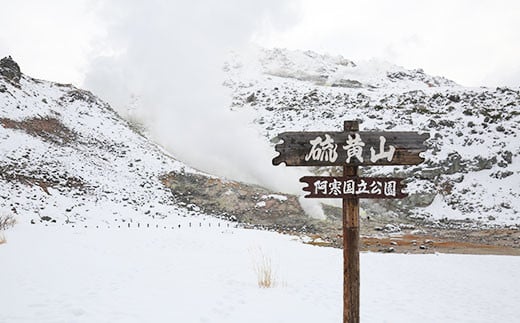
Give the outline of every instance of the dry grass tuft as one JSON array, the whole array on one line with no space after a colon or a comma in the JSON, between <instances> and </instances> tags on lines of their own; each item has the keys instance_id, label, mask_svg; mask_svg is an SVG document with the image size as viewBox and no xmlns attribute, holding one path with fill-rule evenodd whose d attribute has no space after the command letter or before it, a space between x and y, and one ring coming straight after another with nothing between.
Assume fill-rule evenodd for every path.
<instances>
[{"instance_id":1,"label":"dry grass tuft","mask_svg":"<svg viewBox=\"0 0 520 323\"><path fill-rule=\"evenodd\" d=\"M0 230L5 230L15 225L16 223L16 219L11 215L0 215Z\"/></svg>"},{"instance_id":2,"label":"dry grass tuft","mask_svg":"<svg viewBox=\"0 0 520 323\"><path fill-rule=\"evenodd\" d=\"M274 288L277 284L276 274L274 270L271 258L264 253L260 248L254 254L254 269L256 273L257 277L257 283L260 288Z\"/></svg>"},{"instance_id":3,"label":"dry grass tuft","mask_svg":"<svg viewBox=\"0 0 520 323\"><path fill-rule=\"evenodd\" d=\"M273 272L272 268L271 259L267 257L263 257L259 265L256 269L258 286L261 288L269 288L274 287L275 283Z\"/></svg>"},{"instance_id":4,"label":"dry grass tuft","mask_svg":"<svg viewBox=\"0 0 520 323\"><path fill-rule=\"evenodd\" d=\"M6 243L7 241L2 231L3 231L15 225L16 221L16 219L11 215L0 215L0 245Z\"/></svg>"}]
</instances>

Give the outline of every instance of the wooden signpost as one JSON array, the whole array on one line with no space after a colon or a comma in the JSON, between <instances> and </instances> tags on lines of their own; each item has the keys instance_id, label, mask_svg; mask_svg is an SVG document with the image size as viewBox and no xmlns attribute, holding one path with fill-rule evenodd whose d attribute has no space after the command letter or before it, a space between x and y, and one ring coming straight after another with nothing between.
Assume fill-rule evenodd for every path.
<instances>
[{"instance_id":1,"label":"wooden signpost","mask_svg":"<svg viewBox=\"0 0 520 323\"><path fill-rule=\"evenodd\" d=\"M343 177L305 176L299 180L309 185L303 189L308 193L305 198L343 198L343 243L344 265L344 300L343 323L359 323L359 295L360 287L359 264L359 198L403 198L408 195L402 192L403 186L400 178L374 178L358 177L358 166L401 165L414 165L425 161L419 154L427 149L423 141L429 138L429 134L421 134L414 132L359 132L358 121L344 121L344 132L283 132L277 137L284 141L274 147L280 154L272 160L274 166L284 163L288 166L343 166Z\"/></svg>"}]
</instances>

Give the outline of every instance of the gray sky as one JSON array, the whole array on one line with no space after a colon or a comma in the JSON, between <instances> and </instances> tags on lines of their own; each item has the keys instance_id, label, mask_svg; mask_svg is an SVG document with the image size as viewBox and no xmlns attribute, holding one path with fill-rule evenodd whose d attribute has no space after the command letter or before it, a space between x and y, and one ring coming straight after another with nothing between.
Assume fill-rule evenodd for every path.
<instances>
[{"instance_id":1,"label":"gray sky","mask_svg":"<svg viewBox=\"0 0 520 323\"><path fill-rule=\"evenodd\" d=\"M263 5L263 1L251 1L247 6L237 1L218 1L221 9L236 13L254 22L238 36L231 21L213 21L221 32L232 31L231 35L237 38L236 43L230 42L228 36L222 35L227 46L251 40L261 45L315 50L332 54L340 54L352 60L378 58L409 68L423 68L429 74L445 76L461 84L471 86L520 85L520 1L448 0L425 1L403 0L386 1L378 0L351 1L339 0L293 0ZM20 63L24 71L36 77L81 85L92 57L117 54L118 44L106 44L113 38L108 35L112 26L135 5L126 5L127 1L81 0L22 0L18 1L3 1L0 13L0 55L13 55ZM171 8L194 10L208 6L216 8L215 1L194 1L197 6L178 1L141 1L149 9L142 12L151 22L157 13L153 9L160 4L168 3ZM193 27L187 18L181 22L188 39ZM104 10L111 6L117 6L118 12ZM194 12L184 12L188 17ZM244 22L235 21L239 26Z\"/></svg>"}]
</instances>

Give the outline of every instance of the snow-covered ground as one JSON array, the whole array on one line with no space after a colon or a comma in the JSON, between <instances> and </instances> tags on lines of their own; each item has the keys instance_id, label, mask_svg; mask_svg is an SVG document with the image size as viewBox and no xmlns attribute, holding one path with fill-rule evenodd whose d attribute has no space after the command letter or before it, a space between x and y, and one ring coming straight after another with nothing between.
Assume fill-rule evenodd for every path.
<instances>
[{"instance_id":1,"label":"snow-covered ground","mask_svg":"<svg viewBox=\"0 0 520 323\"><path fill-rule=\"evenodd\" d=\"M185 216L158 220L149 226L114 222L85 227L85 222L79 227L70 225L21 223L4 233L8 242L0 246L0 322L221 322L342 322L342 250L304 245L294 237L269 232L240 229L216 219ZM520 302L520 258L500 256L436 255L407 255L362 253L361 258L361 322L518 322L517 306ZM274 270L275 286L267 289L258 287L255 266L263 256L268 257Z\"/></svg>"}]
</instances>

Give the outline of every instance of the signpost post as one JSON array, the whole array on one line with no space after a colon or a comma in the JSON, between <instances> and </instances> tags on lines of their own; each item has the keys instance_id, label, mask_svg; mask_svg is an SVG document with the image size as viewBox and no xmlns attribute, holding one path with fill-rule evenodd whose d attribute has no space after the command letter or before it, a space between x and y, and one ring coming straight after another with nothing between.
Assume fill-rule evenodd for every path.
<instances>
[{"instance_id":1,"label":"signpost post","mask_svg":"<svg viewBox=\"0 0 520 323\"><path fill-rule=\"evenodd\" d=\"M305 198L343 198L343 244L344 266L344 298L343 323L359 323L359 295L360 291L359 258L359 198L403 198L407 196L402 190L401 179L397 178L372 178L358 177L358 166L395 165L414 165L425 161L419 154L427 149L423 141L429 138L429 134L421 134L414 132L360 132L358 121L344 121L344 132L283 132L277 137L284 141L274 147L281 154L273 159L273 165L284 163L288 166L343 166L343 177L306 176L301 178L301 182L309 185L303 189L309 193Z\"/></svg>"}]
</instances>

